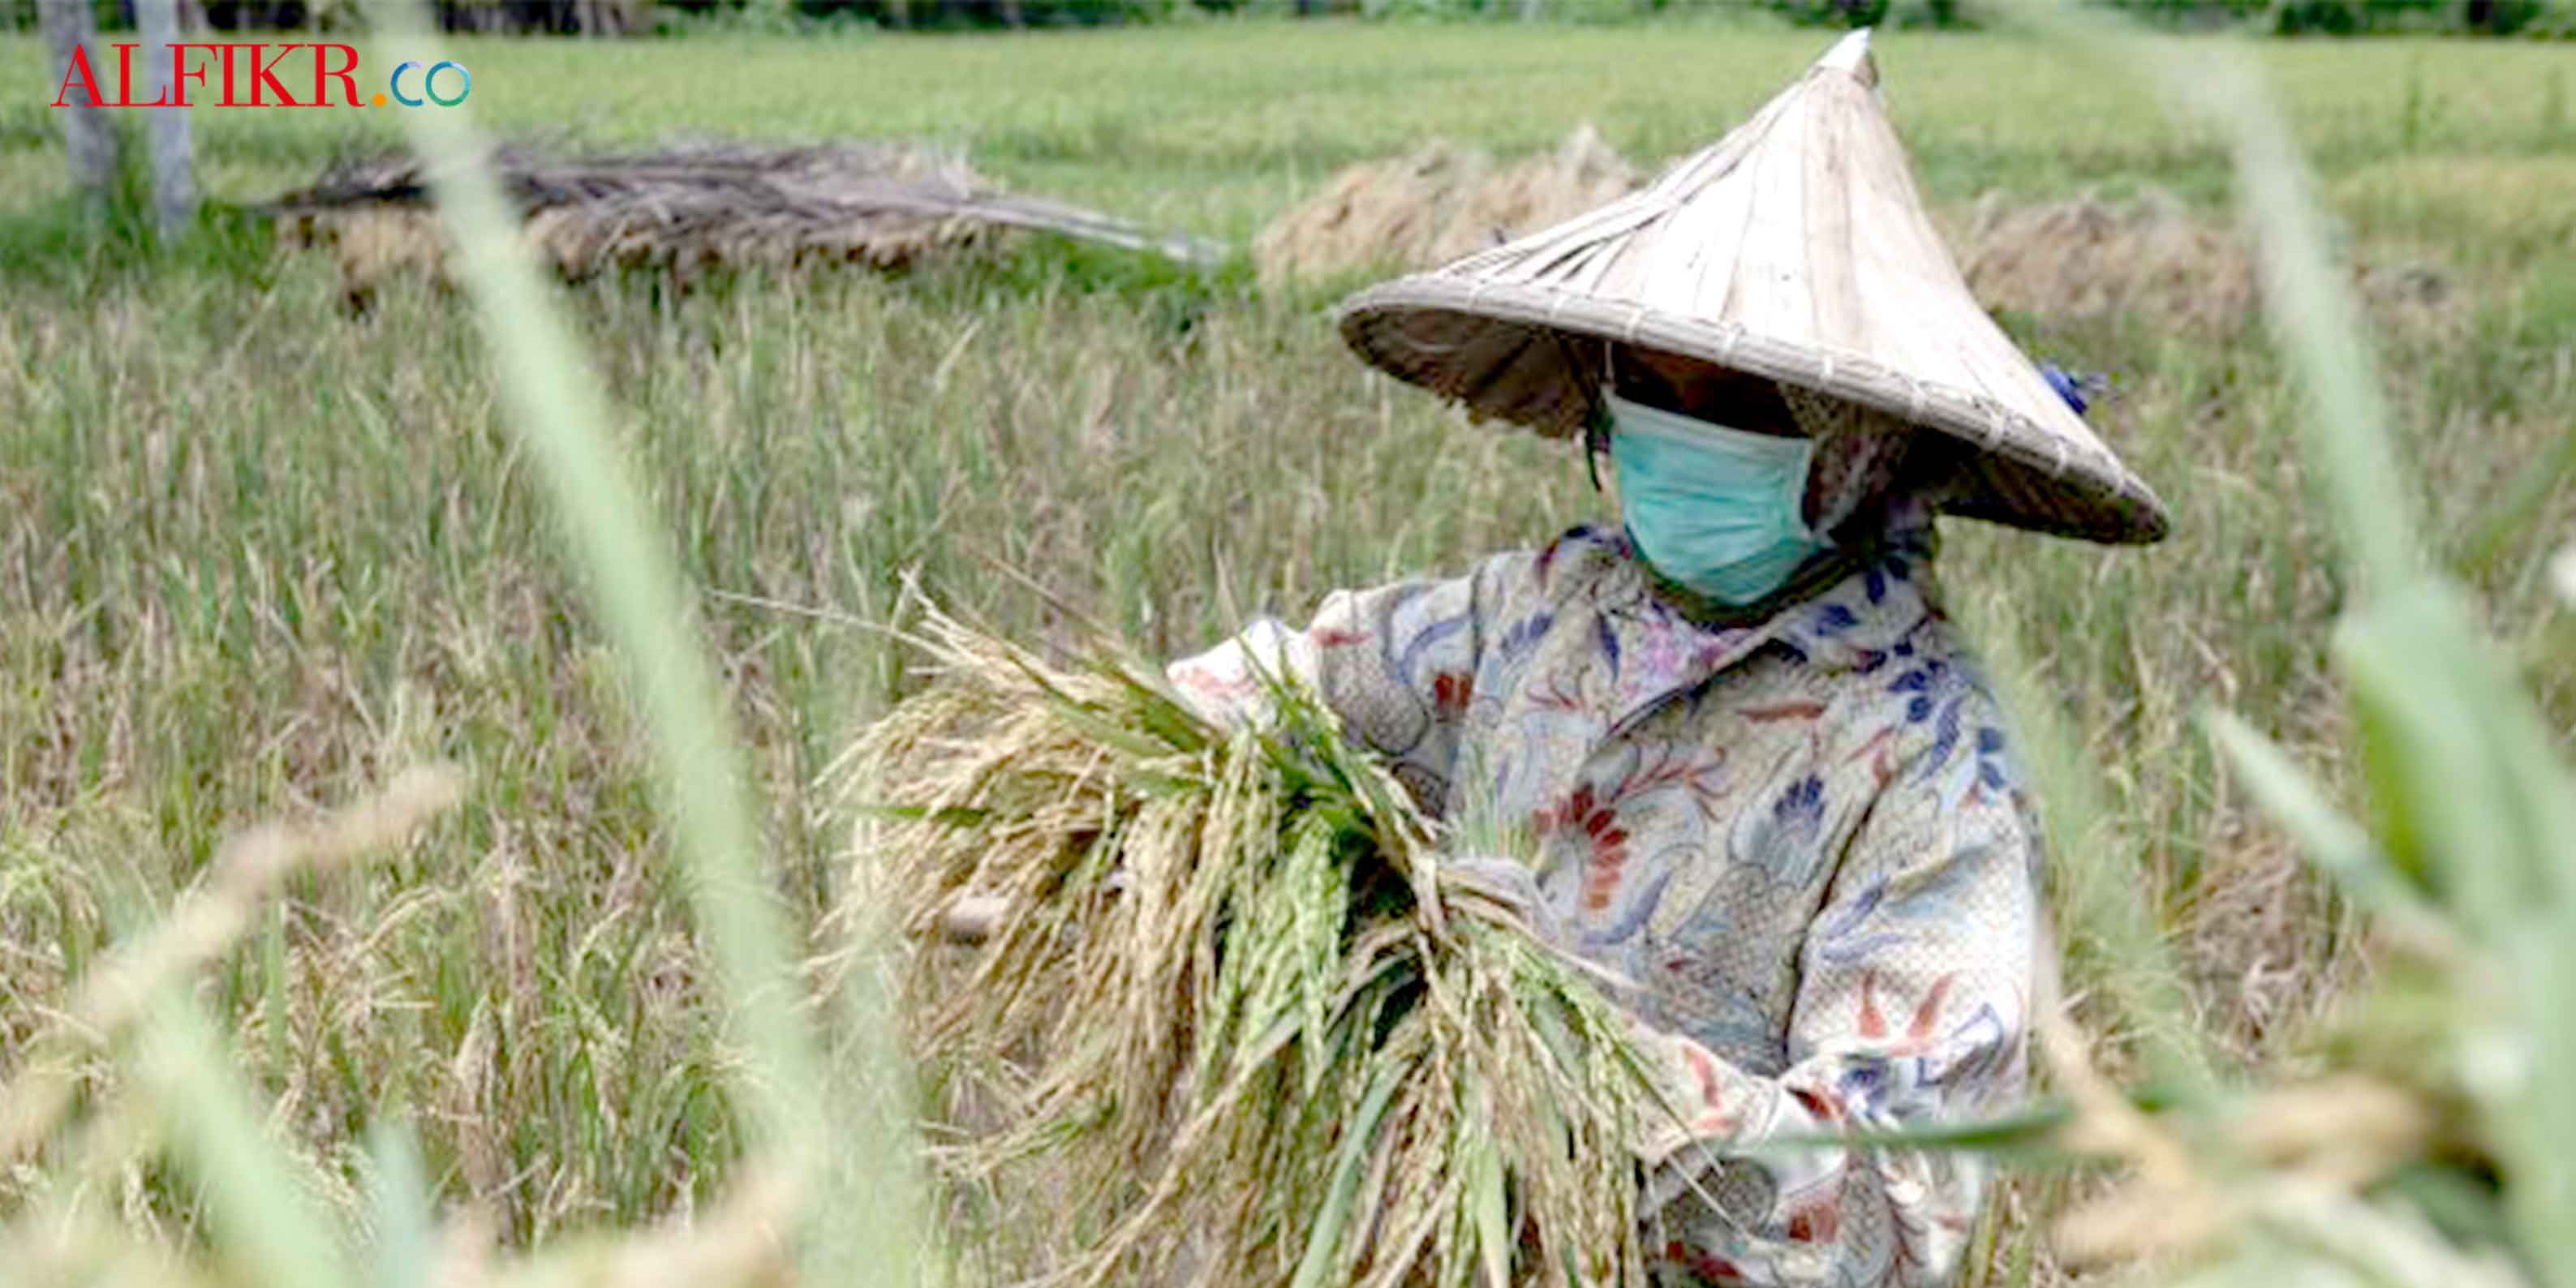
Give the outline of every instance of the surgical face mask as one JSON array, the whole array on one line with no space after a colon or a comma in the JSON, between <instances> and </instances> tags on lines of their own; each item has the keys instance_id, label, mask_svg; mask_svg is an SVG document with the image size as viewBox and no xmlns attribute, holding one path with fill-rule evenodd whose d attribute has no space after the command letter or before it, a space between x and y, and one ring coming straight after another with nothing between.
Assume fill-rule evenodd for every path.
<instances>
[{"instance_id":1,"label":"surgical face mask","mask_svg":"<svg viewBox=\"0 0 2576 1288\"><path fill-rule=\"evenodd\" d=\"M1610 446L1626 528L1641 553L1664 577L1730 607L1753 603L1779 588L1812 556L1832 546L1803 521L1803 500L1814 447L1813 440L1740 431L1629 402L1604 392L1613 428Z\"/></svg>"}]
</instances>

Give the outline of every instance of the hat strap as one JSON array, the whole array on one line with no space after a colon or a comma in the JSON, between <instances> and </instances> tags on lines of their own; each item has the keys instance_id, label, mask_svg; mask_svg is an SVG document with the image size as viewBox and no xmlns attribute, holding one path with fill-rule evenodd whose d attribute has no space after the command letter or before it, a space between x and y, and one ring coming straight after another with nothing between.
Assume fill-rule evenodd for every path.
<instances>
[{"instance_id":1,"label":"hat strap","mask_svg":"<svg viewBox=\"0 0 2576 1288\"><path fill-rule=\"evenodd\" d=\"M1598 471L1598 458L1609 449L1612 416L1601 395L1602 386L1609 378L1611 355L1610 341L1603 339L1604 359L1599 379L1595 379L1581 361L1566 333L1560 330L1551 330L1569 380L1574 384L1585 409L1581 445L1589 479L1597 495L1603 491Z\"/></svg>"}]
</instances>

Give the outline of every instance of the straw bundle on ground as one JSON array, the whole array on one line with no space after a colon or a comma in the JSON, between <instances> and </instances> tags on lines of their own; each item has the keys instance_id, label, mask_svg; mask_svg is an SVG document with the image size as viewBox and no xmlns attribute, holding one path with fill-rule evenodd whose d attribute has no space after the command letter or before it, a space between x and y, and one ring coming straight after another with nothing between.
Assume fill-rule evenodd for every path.
<instances>
[{"instance_id":1,"label":"straw bundle on ground","mask_svg":"<svg viewBox=\"0 0 2576 1288\"><path fill-rule=\"evenodd\" d=\"M1263 230L1253 246L1256 264L1264 282L1327 277L1355 271L1424 268L1439 265L1591 209L1633 191L1640 180L1635 170L1588 125L1579 128L1554 151L1503 166L1484 153L1434 141L1406 157L1362 163L1339 171L1321 193L1280 216Z\"/></svg>"},{"instance_id":2,"label":"straw bundle on ground","mask_svg":"<svg viewBox=\"0 0 2576 1288\"><path fill-rule=\"evenodd\" d=\"M492 161L527 222L526 233L544 259L570 280L614 269L652 268L682 279L717 265L787 267L840 263L894 271L930 257L984 250L1011 229L1043 230L1196 262L1213 258L1214 250L1192 240L1161 236L1097 213L1042 199L1005 193L960 161L928 149L898 144L842 144L788 149L696 143L647 154L560 156L527 145L503 148ZM289 245L334 247L354 289L392 270L440 270L445 251L430 194L434 177L415 157L398 155L335 163L313 187L283 196L268 207Z\"/></svg>"},{"instance_id":3,"label":"straw bundle on ground","mask_svg":"<svg viewBox=\"0 0 2576 1288\"><path fill-rule=\"evenodd\" d=\"M1048 1193L1005 1209L1047 1228L1008 1232L1027 1249L1004 1274L1087 1284L1368 1285L1640 1282L1633 1133L1651 1102L1644 1062L1615 1011L1573 964L1532 939L1506 896L1432 860L1437 837L1381 766L1342 743L1318 706L1288 693L1267 732L1220 733L1167 693L1155 672L1115 661L1069 671L937 619L927 638L943 678L870 729L847 762L864 801L858 908L891 910L908 944L907 1019L945 1120L972 1102L995 1121L942 1155L965 1192ZM965 891L998 897L1003 909L988 940L970 950L939 945L944 916Z\"/></svg>"},{"instance_id":4,"label":"straw bundle on ground","mask_svg":"<svg viewBox=\"0 0 2576 1288\"><path fill-rule=\"evenodd\" d=\"M2032 204L2016 203L2000 193L1986 193L1972 212L1961 248L1961 270L1978 299L1989 306L2067 320L2136 314L2156 324L2204 334L2233 329L2251 315L2257 288L2251 255L2232 230L2195 214L2170 193L2150 192L2125 205L2113 205L2090 193L2070 200Z\"/></svg>"},{"instance_id":5,"label":"straw bundle on ground","mask_svg":"<svg viewBox=\"0 0 2576 1288\"><path fill-rule=\"evenodd\" d=\"M2167 330L2207 337L2228 335L2257 316L2259 283L2251 247L2238 231L2164 191L2151 189L2118 205L2091 193L2060 201L2022 204L1994 191L1979 200L1959 238L1961 269L1976 297L1985 305L2063 321L2107 320L2128 316ZM2446 277L2428 265L2406 264L2357 268L2354 284L2377 317L2415 322L2437 317L2450 295Z\"/></svg>"}]
</instances>

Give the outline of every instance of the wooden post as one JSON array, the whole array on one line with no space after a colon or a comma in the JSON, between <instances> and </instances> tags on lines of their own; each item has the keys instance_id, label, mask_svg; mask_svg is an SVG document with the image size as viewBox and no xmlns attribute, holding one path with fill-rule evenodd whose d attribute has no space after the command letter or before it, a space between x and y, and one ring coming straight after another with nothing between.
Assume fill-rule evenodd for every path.
<instances>
[{"instance_id":1,"label":"wooden post","mask_svg":"<svg viewBox=\"0 0 2576 1288\"><path fill-rule=\"evenodd\" d=\"M179 101L183 92L175 80L173 45L181 40L177 0L138 0L138 23L149 76L150 101L173 104L146 109L156 226L165 238L176 236L193 222L197 208L189 109Z\"/></svg>"},{"instance_id":2,"label":"wooden post","mask_svg":"<svg viewBox=\"0 0 2576 1288\"><path fill-rule=\"evenodd\" d=\"M84 88L60 99L66 106L53 110L62 121L73 184L96 200L105 200L116 177L116 139L103 109L93 104ZM61 92L76 50L86 50L92 59L89 65L93 81L98 72L95 16L89 0L40 0L40 20L47 43L51 90ZM42 101L50 104L58 99L50 93Z\"/></svg>"}]
</instances>

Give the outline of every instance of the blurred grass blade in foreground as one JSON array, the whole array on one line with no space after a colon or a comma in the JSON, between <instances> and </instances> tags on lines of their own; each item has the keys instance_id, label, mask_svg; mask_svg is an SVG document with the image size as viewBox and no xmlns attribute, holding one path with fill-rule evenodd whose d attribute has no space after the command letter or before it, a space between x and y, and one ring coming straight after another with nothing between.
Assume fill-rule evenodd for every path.
<instances>
[{"instance_id":1,"label":"blurred grass blade in foreground","mask_svg":"<svg viewBox=\"0 0 2576 1288\"><path fill-rule=\"evenodd\" d=\"M749 782L717 680L688 625L694 620L667 540L649 525L632 468L610 443L608 402L529 253L465 109L404 113L414 145L433 174L442 219L456 243L463 282L479 311L513 426L538 461L560 512L564 534L631 676L655 744L665 801L676 824L675 848L744 1063L734 1077L734 1104L753 1124L756 1147L781 1167L789 1193L846 1173L824 1166L827 1150L847 1150L866 1162L871 1193L803 1197L805 1210L833 1213L801 1233L829 1244L806 1263L810 1282L914 1283L912 1149L889 1106L905 1103L900 1073L890 1056L859 1082L861 1096L878 1100L835 1116L828 1104L821 1046L807 1023L792 933L771 892L746 786ZM441 57L417 5L381 0L371 8L391 44L428 63ZM869 988L873 974L862 970L851 988Z\"/></svg>"},{"instance_id":2,"label":"blurred grass blade in foreground","mask_svg":"<svg viewBox=\"0 0 2576 1288\"><path fill-rule=\"evenodd\" d=\"M2469 604L2425 559L2383 392L2344 277L2334 261L2311 175L2257 70L2240 50L2135 38L2122 41L2182 105L2219 128L2233 155L2239 195L2259 245L2267 319L2303 393L2304 454L2324 480L2355 606L2336 631L2330 656L2348 684L2375 818L2375 837L2334 811L2286 758L2241 721L2210 716L2211 735L2251 789L2325 868L2399 927L2438 920L2450 930L2411 935L2413 942L2472 943L2479 954L2435 963L2455 1000L2447 1049L2414 1049L2405 1069L2381 1070L2405 1087L2459 1086L2476 1105L2466 1149L2492 1156L2523 1266L2543 1284L2576 1286L2576 1104L2549 1076L2576 1061L2576 788L2537 708L2480 632ZM2221 1123L2201 1164L2254 1230L2209 1272L2213 1282L2338 1278L2328 1265L2363 1268L2390 1282L2491 1281L2492 1263L2437 1239L2419 1213L2376 1192L2396 1158L2370 1154L2328 1168L2318 1140L2293 1157L2262 1157ZM2023 5L2045 27L2103 30L2089 20ZM2388 1149L2418 1148L2401 1131Z\"/></svg>"},{"instance_id":3,"label":"blurred grass blade in foreground","mask_svg":"<svg viewBox=\"0 0 2576 1288\"><path fill-rule=\"evenodd\" d=\"M353 1283L334 1224L319 1203L320 1186L312 1182L305 1163L268 1136L267 1117L226 1057L221 1038L204 1014L172 988L154 1004L140 1033L139 1067L179 1161L198 1178L205 1195L217 1259L246 1281L270 1288L345 1288Z\"/></svg>"},{"instance_id":4,"label":"blurred grass blade in foreground","mask_svg":"<svg viewBox=\"0 0 2576 1288\"><path fill-rule=\"evenodd\" d=\"M2477 1007L2464 1008L2459 1071L2482 1112L2481 1138L2503 1165L2504 1201L2533 1272L2551 1285L2576 1285L2576 1106L2556 1078L2576 1060L2576 788L2534 704L2480 633L2465 598L2423 560L2380 386L2348 292L2330 257L2309 171L2251 65L2233 57L2162 68L2171 81L2195 85L2200 103L2229 131L2242 195L2262 252L2269 318L2307 392L2308 457L2325 478L2354 576L2368 595L2337 632L2333 657L2352 689L2369 788L2379 811L2381 843L2497 961L2510 1001L2494 1027L2477 1024ZM2472 998L2489 990L2474 967L2454 967L2452 985Z\"/></svg>"}]
</instances>

